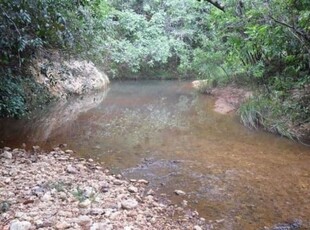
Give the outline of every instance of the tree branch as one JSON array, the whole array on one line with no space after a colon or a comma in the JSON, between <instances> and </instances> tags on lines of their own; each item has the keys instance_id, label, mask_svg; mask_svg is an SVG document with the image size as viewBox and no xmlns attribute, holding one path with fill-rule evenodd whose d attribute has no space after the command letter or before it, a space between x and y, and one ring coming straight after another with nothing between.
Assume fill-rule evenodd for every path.
<instances>
[{"instance_id":1,"label":"tree branch","mask_svg":"<svg viewBox=\"0 0 310 230\"><path fill-rule=\"evenodd\" d=\"M276 19L270 15L269 16L270 18L277 23L281 25L289 28L294 31L295 34L302 37L305 41L310 42L310 38L308 34L301 29L288 24L287 23Z\"/></svg>"},{"instance_id":2,"label":"tree branch","mask_svg":"<svg viewBox=\"0 0 310 230\"><path fill-rule=\"evenodd\" d=\"M217 0L206 0L206 1L214 6L224 12L225 12L225 10L224 6L220 4ZM197 0L199 1L201 0Z\"/></svg>"}]
</instances>

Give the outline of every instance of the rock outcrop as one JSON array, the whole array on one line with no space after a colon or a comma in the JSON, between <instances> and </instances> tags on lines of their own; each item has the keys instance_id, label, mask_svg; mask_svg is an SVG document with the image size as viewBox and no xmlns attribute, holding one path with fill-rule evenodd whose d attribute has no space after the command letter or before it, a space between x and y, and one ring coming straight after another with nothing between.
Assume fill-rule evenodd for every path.
<instances>
[{"instance_id":1,"label":"rock outcrop","mask_svg":"<svg viewBox=\"0 0 310 230\"><path fill-rule=\"evenodd\" d=\"M100 89L105 88L109 84L109 80L105 73L99 71L92 62L73 59L65 59L56 51L52 51L46 52L37 53L36 57L31 60L31 65L29 66L29 70L31 74L37 82L46 86L50 93L55 96L59 98L66 98L71 95L79 95L91 92Z\"/></svg>"}]
</instances>

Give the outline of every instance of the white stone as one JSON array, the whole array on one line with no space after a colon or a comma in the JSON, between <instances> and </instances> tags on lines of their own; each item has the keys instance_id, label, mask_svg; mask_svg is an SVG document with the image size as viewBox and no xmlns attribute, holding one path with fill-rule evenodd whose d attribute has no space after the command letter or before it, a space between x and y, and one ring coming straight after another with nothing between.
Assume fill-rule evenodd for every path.
<instances>
[{"instance_id":1,"label":"white stone","mask_svg":"<svg viewBox=\"0 0 310 230\"><path fill-rule=\"evenodd\" d=\"M55 228L60 230L65 229L71 228L69 227L72 226L68 223L64 221L62 222L58 222L55 227Z\"/></svg>"},{"instance_id":2,"label":"white stone","mask_svg":"<svg viewBox=\"0 0 310 230\"><path fill-rule=\"evenodd\" d=\"M90 230L111 230L113 229L113 225L106 223L95 223L91 226Z\"/></svg>"},{"instance_id":3,"label":"white stone","mask_svg":"<svg viewBox=\"0 0 310 230\"><path fill-rule=\"evenodd\" d=\"M59 194L58 195L61 200L66 200L67 198L67 196L65 192L59 192Z\"/></svg>"},{"instance_id":4,"label":"white stone","mask_svg":"<svg viewBox=\"0 0 310 230\"><path fill-rule=\"evenodd\" d=\"M46 192L41 199L42 199L42 201L46 202L51 200L52 199L51 194L50 192Z\"/></svg>"},{"instance_id":5,"label":"white stone","mask_svg":"<svg viewBox=\"0 0 310 230\"><path fill-rule=\"evenodd\" d=\"M83 216L79 216L78 219L78 224L84 226L91 225L92 221L90 217L85 215L81 215Z\"/></svg>"},{"instance_id":6,"label":"white stone","mask_svg":"<svg viewBox=\"0 0 310 230\"><path fill-rule=\"evenodd\" d=\"M4 151L1 155L2 157L8 159L12 159L12 153L8 151Z\"/></svg>"},{"instance_id":7,"label":"white stone","mask_svg":"<svg viewBox=\"0 0 310 230\"><path fill-rule=\"evenodd\" d=\"M79 207L84 208L88 207L91 203L92 202L88 199L84 200L83 202L79 203Z\"/></svg>"},{"instance_id":8,"label":"white stone","mask_svg":"<svg viewBox=\"0 0 310 230\"><path fill-rule=\"evenodd\" d=\"M6 178L4 181L5 184L9 184L11 182L11 178Z\"/></svg>"},{"instance_id":9,"label":"white stone","mask_svg":"<svg viewBox=\"0 0 310 230\"><path fill-rule=\"evenodd\" d=\"M67 172L73 174L74 174L78 173L77 169L71 165L68 165L66 169Z\"/></svg>"},{"instance_id":10,"label":"white stone","mask_svg":"<svg viewBox=\"0 0 310 230\"><path fill-rule=\"evenodd\" d=\"M113 184L116 185L122 185L123 183L123 181L119 180L117 180L117 179L113 181Z\"/></svg>"},{"instance_id":11,"label":"white stone","mask_svg":"<svg viewBox=\"0 0 310 230\"><path fill-rule=\"evenodd\" d=\"M27 221L25 221L13 220L10 225L10 230L29 230L31 227L31 223Z\"/></svg>"},{"instance_id":12,"label":"white stone","mask_svg":"<svg viewBox=\"0 0 310 230\"><path fill-rule=\"evenodd\" d=\"M95 193L95 192L94 188L87 186L89 187L85 187L84 189L84 193L83 194L87 197L89 198L90 197L94 195Z\"/></svg>"},{"instance_id":13,"label":"white stone","mask_svg":"<svg viewBox=\"0 0 310 230\"><path fill-rule=\"evenodd\" d=\"M149 182L147 180L141 179L137 181L139 182L138 183L144 184L148 184Z\"/></svg>"},{"instance_id":14,"label":"white stone","mask_svg":"<svg viewBox=\"0 0 310 230\"><path fill-rule=\"evenodd\" d=\"M134 186L130 186L129 188L128 186L128 191L132 193L137 193L138 192L138 188Z\"/></svg>"},{"instance_id":15,"label":"white stone","mask_svg":"<svg viewBox=\"0 0 310 230\"><path fill-rule=\"evenodd\" d=\"M128 210L136 208L138 205L138 203L135 199L131 198L130 199L122 201L121 204L122 208L124 209L128 209Z\"/></svg>"},{"instance_id":16,"label":"white stone","mask_svg":"<svg viewBox=\"0 0 310 230\"><path fill-rule=\"evenodd\" d=\"M180 195L186 195L186 193L184 191L180 190L175 190L175 192L174 190L175 194Z\"/></svg>"}]
</instances>

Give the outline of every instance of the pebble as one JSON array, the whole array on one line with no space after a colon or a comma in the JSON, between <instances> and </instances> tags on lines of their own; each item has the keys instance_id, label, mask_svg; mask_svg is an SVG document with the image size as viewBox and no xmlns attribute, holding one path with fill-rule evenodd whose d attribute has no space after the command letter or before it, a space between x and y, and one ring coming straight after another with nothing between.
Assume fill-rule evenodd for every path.
<instances>
[{"instance_id":1,"label":"pebble","mask_svg":"<svg viewBox=\"0 0 310 230\"><path fill-rule=\"evenodd\" d=\"M59 216L68 217L72 217L72 213L68 211L65 211L61 210L57 213Z\"/></svg>"},{"instance_id":2,"label":"pebble","mask_svg":"<svg viewBox=\"0 0 310 230\"><path fill-rule=\"evenodd\" d=\"M12 159L12 153L7 151L4 151L1 155L2 157L8 159Z\"/></svg>"},{"instance_id":3,"label":"pebble","mask_svg":"<svg viewBox=\"0 0 310 230\"><path fill-rule=\"evenodd\" d=\"M46 192L41 199L43 200L41 201L47 202L51 200L52 200L51 193L50 192Z\"/></svg>"},{"instance_id":4,"label":"pebble","mask_svg":"<svg viewBox=\"0 0 310 230\"><path fill-rule=\"evenodd\" d=\"M221 223L225 221L224 219L219 219L214 221L217 223Z\"/></svg>"},{"instance_id":5,"label":"pebble","mask_svg":"<svg viewBox=\"0 0 310 230\"><path fill-rule=\"evenodd\" d=\"M183 208L184 207L188 206L188 201L187 200L183 200L182 203Z\"/></svg>"},{"instance_id":6,"label":"pebble","mask_svg":"<svg viewBox=\"0 0 310 230\"><path fill-rule=\"evenodd\" d=\"M137 193L138 192L138 188L134 186L130 186L129 188L128 186L128 191L132 193Z\"/></svg>"},{"instance_id":7,"label":"pebble","mask_svg":"<svg viewBox=\"0 0 310 230\"><path fill-rule=\"evenodd\" d=\"M113 225L106 223L95 223L91 226L90 230L111 230L113 229Z\"/></svg>"},{"instance_id":8,"label":"pebble","mask_svg":"<svg viewBox=\"0 0 310 230\"><path fill-rule=\"evenodd\" d=\"M73 174L77 174L78 172L76 168L71 165L68 165L66 169L67 172Z\"/></svg>"},{"instance_id":9,"label":"pebble","mask_svg":"<svg viewBox=\"0 0 310 230\"><path fill-rule=\"evenodd\" d=\"M121 174L117 174L115 177L118 179L121 179L122 177L122 175Z\"/></svg>"},{"instance_id":10,"label":"pebble","mask_svg":"<svg viewBox=\"0 0 310 230\"><path fill-rule=\"evenodd\" d=\"M194 230L202 230L202 228L200 226L196 225L195 227L194 225Z\"/></svg>"},{"instance_id":11,"label":"pebble","mask_svg":"<svg viewBox=\"0 0 310 230\"><path fill-rule=\"evenodd\" d=\"M104 210L100 208L95 208L91 210L90 210L89 214L92 215L96 215L94 216L98 215L102 215L104 212Z\"/></svg>"},{"instance_id":12,"label":"pebble","mask_svg":"<svg viewBox=\"0 0 310 230\"><path fill-rule=\"evenodd\" d=\"M38 152L40 150L40 146L32 146L33 151Z\"/></svg>"},{"instance_id":13,"label":"pebble","mask_svg":"<svg viewBox=\"0 0 310 230\"><path fill-rule=\"evenodd\" d=\"M73 154L74 153L73 150L68 149L64 151L66 152L64 153L69 154Z\"/></svg>"},{"instance_id":14,"label":"pebble","mask_svg":"<svg viewBox=\"0 0 310 230\"><path fill-rule=\"evenodd\" d=\"M79 216L78 219L78 224L84 226L91 225L92 221L90 217L85 215L81 215L83 216Z\"/></svg>"},{"instance_id":15,"label":"pebble","mask_svg":"<svg viewBox=\"0 0 310 230\"><path fill-rule=\"evenodd\" d=\"M79 203L79 207L84 208L88 207L91 203L92 202L88 199L85 200Z\"/></svg>"},{"instance_id":16,"label":"pebble","mask_svg":"<svg viewBox=\"0 0 310 230\"><path fill-rule=\"evenodd\" d=\"M176 190L174 191L176 195L181 195L179 196L183 195L187 195L186 194L184 191L180 190Z\"/></svg>"},{"instance_id":17,"label":"pebble","mask_svg":"<svg viewBox=\"0 0 310 230\"><path fill-rule=\"evenodd\" d=\"M113 181L113 184L116 185L122 185L123 183L123 181L117 179Z\"/></svg>"},{"instance_id":18,"label":"pebble","mask_svg":"<svg viewBox=\"0 0 310 230\"><path fill-rule=\"evenodd\" d=\"M138 205L138 203L135 199L131 198L130 199L122 201L121 204L121 206L123 209L127 209L128 210L136 208Z\"/></svg>"},{"instance_id":19,"label":"pebble","mask_svg":"<svg viewBox=\"0 0 310 230\"><path fill-rule=\"evenodd\" d=\"M10 225L10 230L29 230L31 227L31 223L27 221L25 221L13 220Z\"/></svg>"},{"instance_id":20,"label":"pebble","mask_svg":"<svg viewBox=\"0 0 310 230\"><path fill-rule=\"evenodd\" d=\"M139 182L137 183L145 184L149 184L149 182L147 180L141 179L137 181Z\"/></svg>"},{"instance_id":21,"label":"pebble","mask_svg":"<svg viewBox=\"0 0 310 230\"><path fill-rule=\"evenodd\" d=\"M155 195L155 193L151 188L147 193L147 195L153 195L151 196Z\"/></svg>"},{"instance_id":22,"label":"pebble","mask_svg":"<svg viewBox=\"0 0 310 230\"><path fill-rule=\"evenodd\" d=\"M4 181L5 184L9 184L11 182L11 178L6 178Z\"/></svg>"},{"instance_id":23,"label":"pebble","mask_svg":"<svg viewBox=\"0 0 310 230\"><path fill-rule=\"evenodd\" d=\"M102 169L98 171L92 170L99 165L85 161L80 161L74 157L70 157L60 150L52 152L47 154L42 151L30 155L24 150L16 150L13 154L9 149L1 152L7 151L13 155L14 161L3 158L1 162L4 167L0 167L0 190L4 187L4 193L0 191L0 201L8 200L10 206L7 212L0 214L0 229L26 230L39 229L89 229L93 230L132 229L151 229L155 227L162 230L167 222L170 229L194 229L194 223L202 225L197 216L186 222L182 222L182 225L170 217L177 207L160 204L152 189L148 190L145 185L150 183L144 179L138 180L133 179L130 184L119 175L105 174ZM0 209L6 210L5 204L0 202ZM36 161L31 163L31 156L36 156ZM16 220L7 223L12 218ZM81 203L78 199L85 199ZM29 165L24 163L29 161ZM65 161L64 157L69 158Z\"/></svg>"},{"instance_id":24,"label":"pebble","mask_svg":"<svg viewBox=\"0 0 310 230\"><path fill-rule=\"evenodd\" d=\"M62 230L63 229L67 229L71 227L72 226L68 223L64 221L60 222L58 222L55 227L57 229Z\"/></svg>"},{"instance_id":25,"label":"pebble","mask_svg":"<svg viewBox=\"0 0 310 230\"><path fill-rule=\"evenodd\" d=\"M65 192L60 192L59 191L58 196L61 200L67 200L67 196Z\"/></svg>"}]
</instances>

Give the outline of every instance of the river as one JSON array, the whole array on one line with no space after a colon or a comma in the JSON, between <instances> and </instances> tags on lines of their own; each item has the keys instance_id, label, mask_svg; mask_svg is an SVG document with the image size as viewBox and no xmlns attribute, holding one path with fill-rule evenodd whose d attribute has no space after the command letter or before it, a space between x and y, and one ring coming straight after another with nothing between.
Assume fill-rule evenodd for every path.
<instances>
[{"instance_id":1,"label":"river","mask_svg":"<svg viewBox=\"0 0 310 230\"><path fill-rule=\"evenodd\" d=\"M150 187L158 193L166 193L170 199L180 204L183 199L188 200L189 207L195 209L210 223L217 223L215 229L262 229L266 226L271 226L277 223L299 219L309 224L310 220L310 148L281 137L258 130L250 130L241 125L235 114L222 115L213 111L214 99L210 96L197 94L190 86L190 82L184 81L124 81L122 82L113 82L108 90L92 95L75 98L67 102L59 103L26 119L19 120L5 119L0 120L0 140L2 146L20 147L24 142L29 149L32 145L39 145L46 150L65 142L70 149L75 150L80 157L91 158L102 163L114 173L120 173L129 178L143 178L150 181ZM177 196L173 193L176 188L186 192L186 196Z\"/></svg>"}]
</instances>

